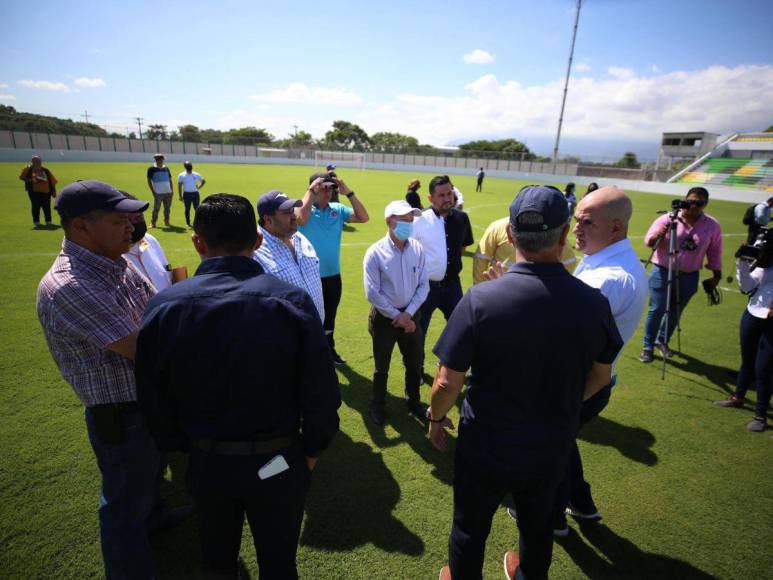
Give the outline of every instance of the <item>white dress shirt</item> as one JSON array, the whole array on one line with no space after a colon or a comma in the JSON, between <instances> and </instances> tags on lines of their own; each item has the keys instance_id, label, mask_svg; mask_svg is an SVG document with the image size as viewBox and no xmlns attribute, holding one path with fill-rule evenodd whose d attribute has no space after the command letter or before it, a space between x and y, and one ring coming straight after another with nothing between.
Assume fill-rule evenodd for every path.
<instances>
[{"instance_id":1,"label":"white dress shirt","mask_svg":"<svg viewBox=\"0 0 773 580\"><path fill-rule=\"evenodd\" d=\"M426 299L429 292L429 285L424 254L421 244L414 239L409 239L401 251L388 234L383 238L372 245L366 252L363 263L365 293L368 300L382 315L392 320L403 311L413 316Z\"/></svg>"},{"instance_id":2,"label":"white dress shirt","mask_svg":"<svg viewBox=\"0 0 773 580\"><path fill-rule=\"evenodd\" d=\"M756 268L751 272L749 262L737 258L736 263L736 274L739 285L742 291L747 294L754 291L750 298L747 308L749 313L758 318L768 318L769 308L773 308L773 267L763 268Z\"/></svg>"},{"instance_id":3,"label":"white dress shirt","mask_svg":"<svg viewBox=\"0 0 773 580\"><path fill-rule=\"evenodd\" d=\"M425 259L427 272L430 281L440 281L444 279L448 260L445 227L445 220L430 209L424 211L421 216L414 219L413 238L421 244Z\"/></svg>"},{"instance_id":4,"label":"white dress shirt","mask_svg":"<svg viewBox=\"0 0 773 580\"><path fill-rule=\"evenodd\" d=\"M591 286L600 290L609 302L612 313L622 339L626 343L632 338L639 324L646 304L648 293L648 280L646 272L628 238L610 245L594 254L584 256L575 270L574 276Z\"/></svg>"},{"instance_id":5,"label":"white dress shirt","mask_svg":"<svg viewBox=\"0 0 773 580\"><path fill-rule=\"evenodd\" d=\"M139 241L131 246L130 250L123 257L132 264L137 271L154 287L158 293L172 285L171 272L168 267L169 263L158 241L151 234L146 233L144 237Z\"/></svg>"}]
</instances>

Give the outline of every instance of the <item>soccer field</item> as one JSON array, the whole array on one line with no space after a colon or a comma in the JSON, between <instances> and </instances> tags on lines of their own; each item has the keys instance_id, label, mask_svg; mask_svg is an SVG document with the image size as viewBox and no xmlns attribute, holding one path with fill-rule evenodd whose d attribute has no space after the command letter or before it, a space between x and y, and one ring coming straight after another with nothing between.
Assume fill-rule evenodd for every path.
<instances>
[{"instance_id":1,"label":"soccer field","mask_svg":"<svg viewBox=\"0 0 773 580\"><path fill-rule=\"evenodd\" d=\"M710 403L731 393L739 362L738 323L746 301L736 284L723 281L724 303L711 308L700 291L682 316L682 351L668 365L665 381L660 379L660 359L647 366L636 360L641 346L641 328L624 351L618 366L618 383L608 408L581 433L580 445L587 477L604 518L602 525L581 528L570 519L570 536L555 543L552 578L763 578L773 571L773 490L773 431L752 435L743 428L752 415L750 402L743 411L717 408ZM367 247L386 233L382 210L389 201L403 198L409 178L420 177L424 199L431 175L342 169L338 173L366 205L372 220L345 228L342 251L343 297L337 320L337 349L350 363L339 370L342 398L340 432L315 469L298 552L299 575L308 578L434 578L445 561L452 514L453 440L446 454L435 451L424 435L424 428L404 411L401 359L395 354L389 384L387 426L377 429L366 419L373 368L361 263ZM1 228L0 251L2 317L0 321L0 435L3 453L0 463L0 578L82 578L102 576L97 515L100 476L86 434L82 405L60 376L50 356L35 313L35 290L61 245L62 229L33 230L23 183L17 179L22 164L0 163ZM254 202L264 192L277 188L296 198L304 194L312 167L197 164L194 168L208 180L202 195L223 192L242 194ZM159 578L193 578L200 562L196 518L153 539ZM515 193L526 182L486 177L484 192L475 194L474 176L453 178L464 195L476 242L489 222L504 216ZM49 167L63 186L77 179L100 179L149 200L145 170L149 163L50 163ZM184 221L182 203L174 199L171 228L153 230L174 267L186 264L192 274L199 262ZM741 222L745 204L712 200L707 209L724 227L724 275L734 274L733 255L746 234ZM500 578L503 551L517 547L518 530L502 509L495 515L487 547L483 577ZM641 239L659 209L669 209L671 197L629 191L635 207L629 234L642 259L649 255ZM174 455L162 491L176 503L187 503L184 485L185 456ZM241 554L251 577L258 577L250 532L245 528ZM434 317L426 345L429 353L443 325L439 311ZM463 286L470 286L472 246L464 260Z\"/></svg>"}]
</instances>

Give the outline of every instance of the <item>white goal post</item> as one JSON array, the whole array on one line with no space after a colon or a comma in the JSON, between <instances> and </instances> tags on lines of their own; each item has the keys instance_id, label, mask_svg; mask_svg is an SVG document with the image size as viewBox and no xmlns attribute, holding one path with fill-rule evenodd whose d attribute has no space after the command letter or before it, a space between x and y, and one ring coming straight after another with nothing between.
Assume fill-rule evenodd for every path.
<instances>
[{"instance_id":1,"label":"white goal post","mask_svg":"<svg viewBox=\"0 0 773 580\"><path fill-rule=\"evenodd\" d=\"M348 168L355 168L363 170L367 154L359 152L323 151L315 150L314 161L315 167L324 169L329 164L333 164Z\"/></svg>"}]
</instances>

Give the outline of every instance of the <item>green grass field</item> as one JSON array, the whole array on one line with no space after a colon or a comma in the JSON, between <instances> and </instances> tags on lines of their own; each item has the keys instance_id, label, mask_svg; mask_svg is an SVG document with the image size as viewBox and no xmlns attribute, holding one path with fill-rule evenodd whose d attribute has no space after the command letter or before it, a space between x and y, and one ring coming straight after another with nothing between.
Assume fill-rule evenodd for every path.
<instances>
[{"instance_id":1,"label":"green grass field","mask_svg":"<svg viewBox=\"0 0 773 580\"><path fill-rule=\"evenodd\" d=\"M581 434L581 451L597 503L604 516L603 525L582 530L572 521L570 537L555 543L552 578L663 578L710 577L747 579L769 577L773 568L773 490L773 431L752 435L743 428L753 412L715 408L710 403L730 393L739 361L738 322L747 300L725 281L724 304L709 308L703 294L696 295L683 317L682 348L661 381L660 364L644 365L636 360L642 342L640 333L627 345L618 367L619 381L608 409ZM384 234L383 209L387 202L402 197L411 174L343 169L339 173L367 206L372 221L346 229L342 251L344 293L337 324L338 349L350 364L339 371L342 392L341 431L315 470L297 557L302 578L434 578L445 561L452 511L452 453L437 453L402 406L402 376L397 355L390 378L387 427L375 428L366 420L372 365L361 265L366 247ZM0 464L0 578L84 578L102 576L97 515L100 476L86 435L82 406L58 373L45 344L34 309L36 286L61 246L62 229L33 231L24 186L17 178L21 165L0 163L1 228L0 329L0 432L3 454ZM206 193L240 193L255 202L262 192L277 188L297 197L303 194L311 167L196 165L207 180ZM193 578L199 563L196 519L153 539L160 578ZM484 193L475 193L473 176L454 179L462 191L477 239L490 221L504 216L513 195L525 182L487 178ZM101 179L148 199L144 164L49 164L62 186L82 177ZM712 200L707 211L721 221L725 234L724 271L733 274L733 253L743 238L743 204ZM517 546L517 529L502 509L495 516L487 547L484 577L498 578L503 551ZM641 239L657 210L670 207L668 196L630 192L635 208L630 234L642 258L647 255ZM173 266L187 265L192 273L198 262L186 228L154 229ZM183 456L175 456L163 490L176 503L185 502ZM249 532L245 529L241 555L252 578L258 575ZM426 346L431 349L442 327L442 315L435 315ZM184 224L181 202L174 201L172 224ZM471 284L471 257L465 258L463 285ZM422 173L423 196L431 176Z\"/></svg>"}]
</instances>

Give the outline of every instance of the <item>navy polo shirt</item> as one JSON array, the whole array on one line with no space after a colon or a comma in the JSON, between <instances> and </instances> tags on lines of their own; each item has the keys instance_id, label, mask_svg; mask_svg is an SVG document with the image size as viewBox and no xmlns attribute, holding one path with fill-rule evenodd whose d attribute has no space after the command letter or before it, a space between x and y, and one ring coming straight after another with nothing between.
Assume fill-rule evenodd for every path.
<instances>
[{"instance_id":1,"label":"navy polo shirt","mask_svg":"<svg viewBox=\"0 0 773 580\"><path fill-rule=\"evenodd\" d=\"M329 443L338 428L339 384L317 310L307 292L265 273L257 262L248 257L228 256L204 260L193 277L156 295L148 304L138 336L135 370L139 405L151 433L162 450L185 449L190 438L204 438L225 441L268 440L300 432L304 454L316 457Z\"/></svg>"},{"instance_id":2,"label":"navy polo shirt","mask_svg":"<svg viewBox=\"0 0 773 580\"><path fill-rule=\"evenodd\" d=\"M576 279L559 263L521 263L513 266L502 278L473 286L456 307L433 351L443 364L461 373L471 368L470 384L463 403L457 450L482 467L525 477L560 477L564 471L571 443L575 438L586 378L594 362L611 364L623 345L606 298L597 290Z\"/></svg>"}]
</instances>

